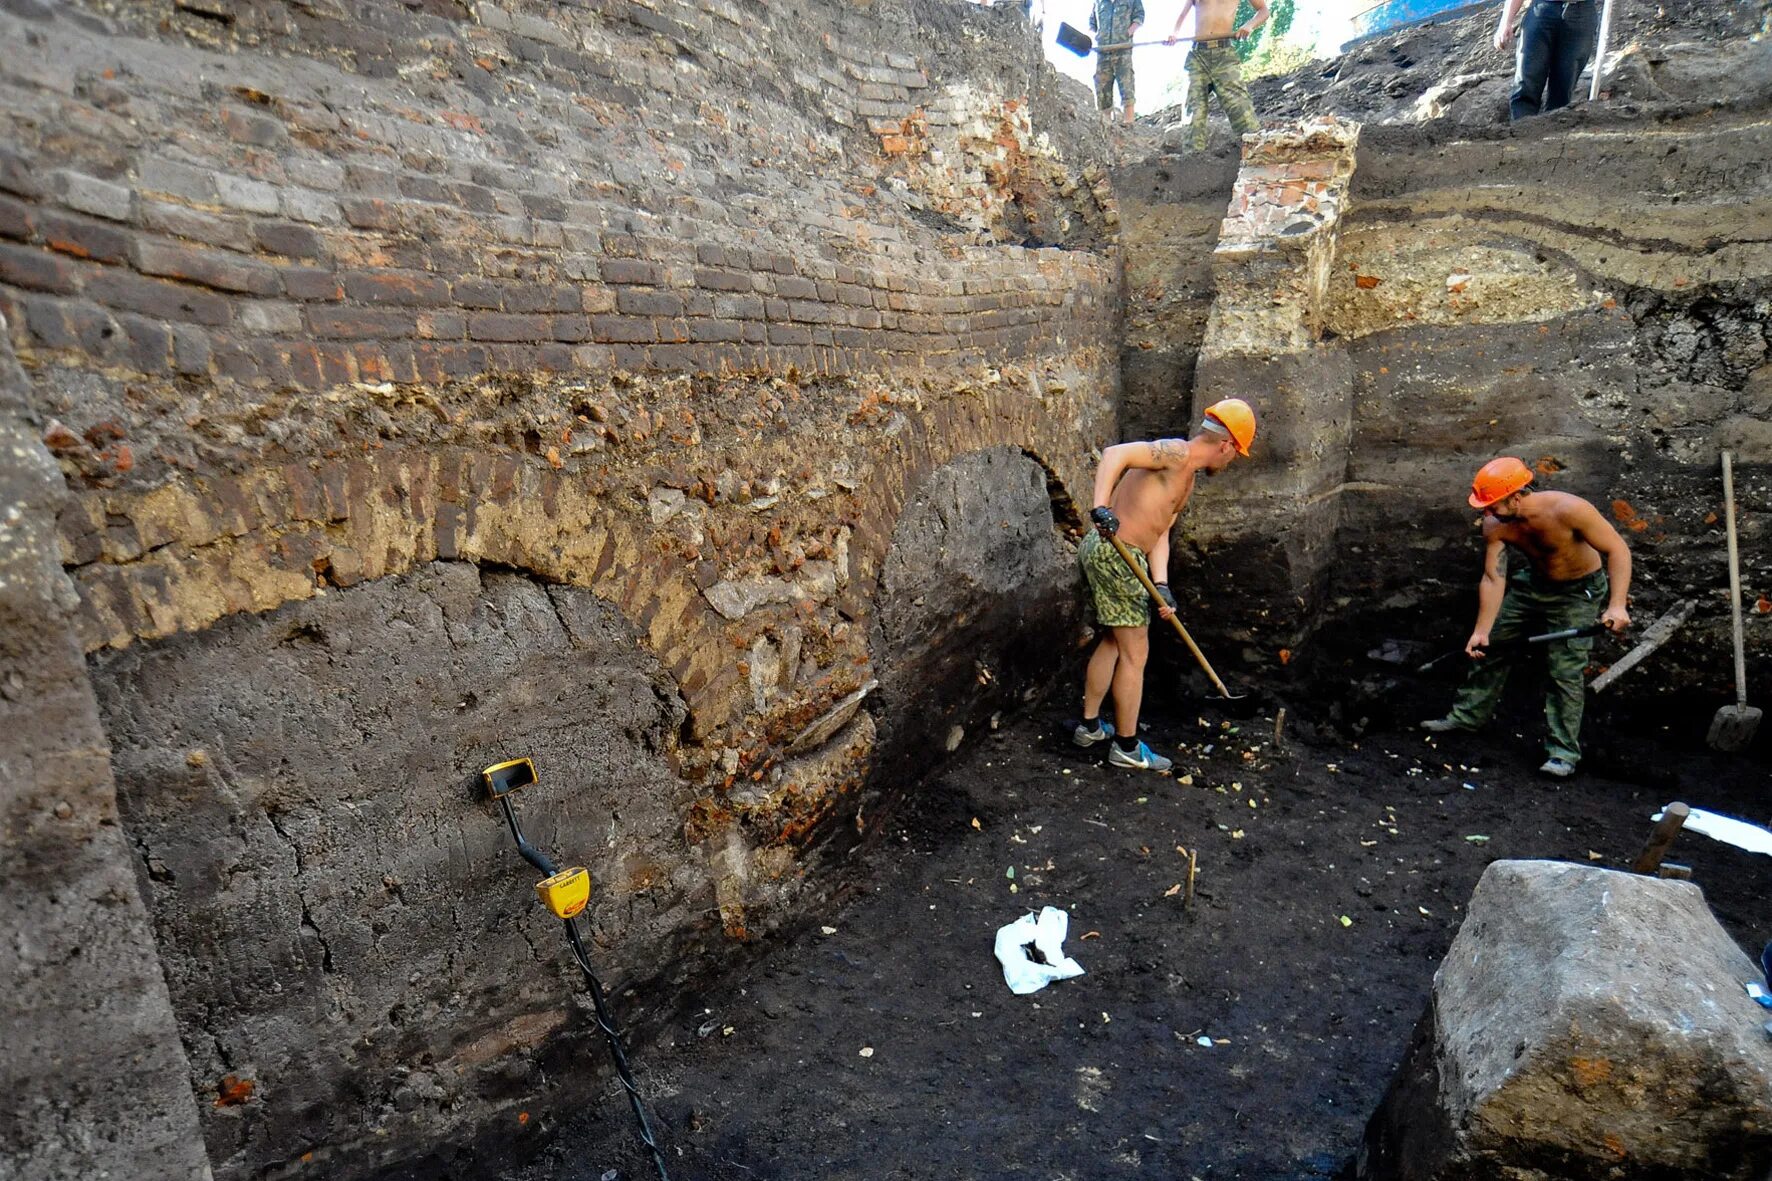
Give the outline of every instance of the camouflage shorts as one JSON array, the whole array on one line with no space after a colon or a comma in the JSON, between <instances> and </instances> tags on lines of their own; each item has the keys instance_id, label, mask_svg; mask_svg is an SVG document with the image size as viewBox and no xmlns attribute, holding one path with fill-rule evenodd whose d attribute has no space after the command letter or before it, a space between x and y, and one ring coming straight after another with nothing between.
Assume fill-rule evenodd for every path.
<instances>
[{"instance_id":1,"label":"camouflage shorts","mask_svg":"<svg viewBox=\"0 0 1772 1181\"><path fill-rule=\"evenodd\" d=\"M1078 559L1089 588L1088 613L1093 623L1107 627L1142 627L1150 625L1151 607L1148 593L1111 544L1097 532L1091 531L1079 546ZM1127 548L1141 568L1148 574L1148 562L1144 552L1128 544Z\"/></svg>"},{"instance_id":2,"label":"camouflage shorts","mask_svg":"<svg viewBox=\"0 0 1772 1181\"><path fill-rule=\"evenodd\" d=\"M1190 137L1194 150L1204 151L1208 143L1207 99L1209 95L1215 96L1238 135L1259 130L1259 123L1240 71L1240 60L1234 47L1226 42L1198 44L1185 59L1189 80L1187 103L1191 121Z\"/></svg>"},{"instance_id":3,"label":"camouflage shorts","mask_svg":"<svg viewBox=\"0 0 1772 1181\"><path fill-rule=\"evenodd\" d=\"M1094 79L1097 103L1100 110L1107 111L1114 109L1113 94L1115 83L1119 88L1121 105L1132 105L1135 101L1135 89L1131 49L1099 53Z\"/></svg>"}]
</instances>

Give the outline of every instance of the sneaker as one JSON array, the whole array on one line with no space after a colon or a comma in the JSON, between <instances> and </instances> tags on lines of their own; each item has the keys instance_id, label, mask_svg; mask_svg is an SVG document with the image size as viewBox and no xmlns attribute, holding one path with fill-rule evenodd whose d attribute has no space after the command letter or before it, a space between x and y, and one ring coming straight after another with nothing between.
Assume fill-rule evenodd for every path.
<instances>
[{"instance_id":1,"label":"sneaker","mask_svg":"<svg viewBox=\"0 0 1772 1181\"><path fill-rule=\"evenodd\" d=\"M1111 765L1131 769L1140 769L1160 772L1170 770L1173 765L1171 760L1155 753L1145 743L1140 742L1134 752L1128 753L1116 744L1110 750L1107 761Z\"/></svg>"},{"instance_id":2,"label":"sneaker","mask_svg":"<svg viewBox=\"0 0 1772 1181\"><path fill-rule=\"evenodd\" d=\"M1079 723L1073 730L1072 739L1075 746L1089 748L1114 737L1115 731L1112 723L1098 717L1096 729L1090 729Z\"/></svg>"},{"instance_id":3,"label":"sneaker","mask_svg":"<svg viewBox=\"0 0 1772 1181\"><path fill-rule=\"evenodd\" d=\"M1576 765L1560 757L1552 756L1539 769L1539 773L1559 779L1565 779L1575 775Z\"/></svg>"},{"instance_id":4,"label":"sneaker","mask_svg":"<svg viewBox=\"0 0 1772 1181\"><path fill-rule=\"evenodd\" d=\"M1457 721L1451 716L1441 718L1426 720L1419 723L1419 728L1430 733L1465 732L1474 732L1475 728Z\"/></svg>"}]
</instances>

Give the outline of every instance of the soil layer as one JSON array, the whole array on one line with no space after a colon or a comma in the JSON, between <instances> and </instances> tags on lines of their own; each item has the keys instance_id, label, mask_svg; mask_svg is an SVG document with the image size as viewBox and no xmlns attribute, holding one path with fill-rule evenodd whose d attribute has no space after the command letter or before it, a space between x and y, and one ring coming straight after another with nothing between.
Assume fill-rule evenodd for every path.
<instances>
[{"instance_id":1,"label":"soil layer","mask_svg":"<svg viewBox=\"0 0 1772 1181\"><path fill-rule=\"evenodd\" d=\"M1238 723L1205 710L1155 711L1152 743L1176 756L1174 777L1120 771L1069 745L1065 719L1052 709L987 735L912 798L884 840L858 851L860 888L815 925L707 991L699 1007L634 1056L676 1178L1310 1178L1335 1176L1348 1161L1397 1064L1477 877L1496 858L1559 858L1624 868L1646 838L1651 813L1671 798L1764 823L1767 755L1724 757L1703 749L1703 720L1590 715L1588 766L1567 783L1538 778L1537 693L1523 683L1490 733L1435 739L1397 725L1348 740L1297 725L1276 749L1271 713ZM1725 927L1754 955L1772 934L1764 899L1772 862L1688 832L1669 857L1689 866ZM568 1128L519 1177L524 1181L649 1177L617 1089ZM1045 904L1069 910L1068 950L1088 972L1026 998L1009 994L991 950L995 928ZM1198 853L1197 897L1184 907L1186 863L1177 846ZM1422 690L1423 711L1444 703L1449 684Z\"/></svg>"}]
</instances>

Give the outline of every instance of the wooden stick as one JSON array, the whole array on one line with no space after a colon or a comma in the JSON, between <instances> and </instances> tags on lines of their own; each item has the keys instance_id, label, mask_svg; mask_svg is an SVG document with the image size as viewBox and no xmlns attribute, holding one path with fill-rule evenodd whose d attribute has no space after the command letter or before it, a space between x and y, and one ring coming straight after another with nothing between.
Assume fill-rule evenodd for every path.
<instances>
[{"instance_id":1,"label":"wooden stick","mask_svg":"<svg viewBox=\"0 0 1772 1181\"><path fill-rule=\"evenodd\" d=\"M1197 869L1197 848L1188 852L1188 869L1185 886L1183 906L1185 910L1190 909L1194 898Z\"/></svg>"},{"instance_id":2,"label":"wooden stick","mask_svg":"<svg viewBox=\"0 0 1772 1181\"><path fill-rule=\"evenodd\" d=\"M1680 831L1689 815L1690 808L1682 802L1674 802L1667 806L1661 819L1655 825L1646 843L1631 865L1632 872L1643 874L1655 874L1660 867L1663 858Z\"/></svg>"},{"instance_id":3,"label":"wooden stick","mask_svg":"<svg viewBox=\"0 0 1772 1181\"><path fill-rule=\"evenodd\" d=\"M1737 704L1739 710L1747 706L1742 608L1737 532L1732 467L1732 453L1724 450L1721 457L1726 509L1726 530L1732 617L1732 636Z\"/></svg>"},{"instance_id":4,"label":"wooden stick","mask_svg":"<svg viewBox=\"0 0 1772 1181\"><path fill-rule=\"evenodd\" d=\"M1283 731L1286 718L1286 711L1285 707L1280 707L1277 711L1274 721L1273 734L1273 742L1277 751L1283 744Z\"/></svg>"},{"instance_id":5,"label":"wooden stick","mask_svg":"<svg viewBox=\"0 0 1772 1181\"><path fill-rule=\"evenodd\" d=\"M1639 643L1594 680L1590 687L1594 693L1601 692L1663 645L1690 617L1696 605L1693 600L1682 600L1650 626Z\"/></svg>"}]
</instances>

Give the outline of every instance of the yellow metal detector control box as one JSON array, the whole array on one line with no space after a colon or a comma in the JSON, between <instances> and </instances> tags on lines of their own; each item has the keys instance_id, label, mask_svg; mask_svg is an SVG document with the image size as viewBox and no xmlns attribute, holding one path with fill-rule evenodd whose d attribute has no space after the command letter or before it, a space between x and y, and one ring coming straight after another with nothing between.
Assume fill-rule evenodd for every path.
<instances>
[{"instance_id":1,"label":"yellow metal detector control box","mask_svg":"<svg viewBox=\"0 0 1772 1181\"><path fill-rule=\"evenodd\" d=\"M564 920L574 917L586 907L590 891L590 876L586 867L572 867L539 882L534 887L543 904L557 917Z\"/></svg>"}]
</instances>

